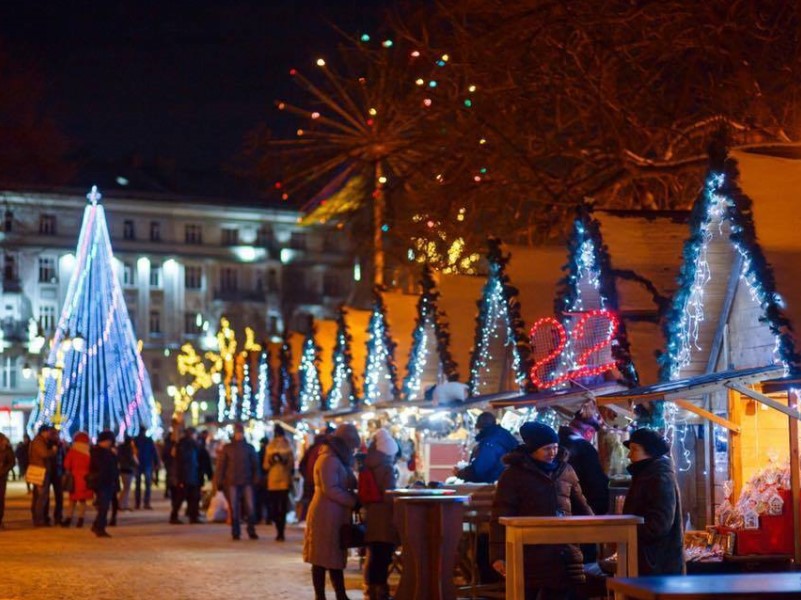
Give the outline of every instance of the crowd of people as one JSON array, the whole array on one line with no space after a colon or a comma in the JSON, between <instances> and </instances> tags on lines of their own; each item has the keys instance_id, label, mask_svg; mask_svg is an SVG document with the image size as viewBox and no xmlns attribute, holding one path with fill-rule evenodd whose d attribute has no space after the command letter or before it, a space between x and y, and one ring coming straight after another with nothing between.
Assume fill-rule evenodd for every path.
<instances>
[{"instance_id":1,"label":"crowd of people","mask_svg":"<svg viewBox=\"0 0 801 600\"><path fill-rule=\"evenodd\" d=\"M354 424L343 424L318 434L298 462L293 442L279 423L274 426L272 439L262 438L258 452L246 439L243 425L235 425L229 443L209 439L209 435L176 422L163 440L156 442L144 433L119 440L112 431L101 431L94 446L86 433L78 432L68 447L52 427L42 426L33 440L26 439L15 448L0 433L0 522L2 526L6 481L16 465L29 488L33 526L83 527L88 502L97 508L91 530L99 537L110 537L107 527L116 525L119 511L151 510L152 489L163 467L166 474L164 495L171 500L169 524L183 524L181 510L192 524L201 522L201 492L206 482L211 483L209 519L230 522L232 540L240 540L243 520L249 539L258 539L257 523L274 523L278 543L284 541L288 513L293 509L298 519L306 521L302 558L310 564L315 600L324 600L328 578L338 600L347 600L344 575L350 545L366 546L364 577L366 599L390 600L388 576L400 539L394 525L392 499L386 492L398 487L398 461L403 453L388 429L378 428L363 440ZM493 413L485 412L477 418L475 444L468 464L453 471L462 482L496 483L489 536L484 541L488 573L505 576L505 531L498 519L504 516L559 516L605 514L609 509L609 482L592 441L600 425L597 415L580 412L558 432L542 422L525 422L518 431L519 439L498 424ZM684 573L680 495L667 441L653 429L637 429L625 444L629 451L631 483L622 512L642 516L645 522L638 530L639 573L645 575ZM524 553L527 598L539 600L568 600L597 564L597 547L566 545L528 546ZM356 543L344 537L354 522L354 514L363 525L363 540ZM298 478L303 484L292 508L289 494ZM224 518L216 519L215 498Z\"/></svg>"}]
</instances>

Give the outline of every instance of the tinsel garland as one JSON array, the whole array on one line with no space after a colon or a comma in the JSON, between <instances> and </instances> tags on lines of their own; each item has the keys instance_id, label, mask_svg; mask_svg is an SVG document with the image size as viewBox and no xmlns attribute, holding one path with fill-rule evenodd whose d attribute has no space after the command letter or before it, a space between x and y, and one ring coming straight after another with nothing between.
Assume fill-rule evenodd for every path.
<instances>
[{"instance_id":1,"label":"tinsel garland","mask_svg":"<svg viewBox=\"0 0 801 600\"><path fill-rule=\"evenodd\" d=\"M578 287L580 283L580 258L582 245L587 238L591 241L593 250L593 260L598 272L599 294L605 299L607 308L618 313L620 308L612 266L607 246L603 242L599 222L591 216L589 207L582 205L574 222L574 230L568 242L568 262L561 268L566 274L557 285L557 294L554 305L556 315L574 311L578 296ZM637 372L632 360L629 342L624 322L621 318L615 340L611 347L612 355L623 378L623 383L631 387L637 386L639 380Z\"/></svg>"},{"instance_id":2,"label":"tinsel garland","mask_svg":"<svg viewBox=\"0 0 801 600\"><path fill-rule=\"evenodd\" d=\"M412 393L410 385L414 370L414 362L422 345L426 342L426 320L431 317L436 337L438 358L444 377L449 381L458 381L457 366L450 352L450 331L444 312L440 311L437 303L440 296L429 265L423 267L420 284L422 291L417 304L417 317L415 327L413 331L413 341L407 367L407 374L403 386L403 397L408 398ZM419 394L424 390L418 390Z\"/></svg>"},{"instance_id":3,"label":"tinsel garland","mask_svg":"<svg viewBox=\"0 0 801 600\"><path fill-rule=\"evenodd\" d=\"M489 265L489 274L480 299L477 302L478 312L476 320L475 340L470 359L470 375L468 385L471 395L477 395L478 386L477 372L480 367L480 360L482 332L486 329L489 305L489 296L497 280L500 284L510 327L519 364L515 379L523 391L533 392L537 389L532 383L529 376L531 365L531 347L524 322L521 316L518 298L519 290L511 285L505 270L511 255L503 255L501 239L489 236L487 258Z\"/></svg>"},{"instance_id":4,"label":"tinsel garland","mask_svg":"<svg viewBox=\"0 0 801 600\"><path fill-rule=\"evenodd\" d=\"M333 396L344 384L349 391L348 406L353 407L357 406L358 400L355 394L355 384L352 366L352 356L351 349L352 337L349 332L346 320L346 308L342 306L338 309L336 340L332 359L333 363L332 386L324 399L323 410L334 410L341 407L332 404ZM344 368L344 372L337 372L337 359L341 355Z\"/></svg>"},{"instance_id":5,"label":"tinsel garland","mask_svg":"<svg viewBox=\"0 0 801 600\"><path fill-rule=\"evenodd\" d=\"M292 359L292 352L288 337L284 337L279 353L279 362L277 393L276 402L274 408L274 414L279 415L298 411L296 388L294 377L291 371Z\"/></svg>"},{"instance_id":6,"label":"tinsel garland","mask_svg":"<svg viewBox=\"0 0 801 600\"><path fill-rule=\"evenodd\" d=\"M392 338L386 317L387 311L383 298L383 289L377 286L373 290L374 298L372 312L368 326L367 356L365 368L363 396L365 402L371 392L371 384L368 376L371 365L371 357L375 356L376 350L376 337L371 333L378 324L382 332L381 339L387 353L385 365L389 376L392 398L382 400L396 400L399 393L397 379L397 370L395 360L395 352L396 344Z\"/></svg>"}]
</instances>

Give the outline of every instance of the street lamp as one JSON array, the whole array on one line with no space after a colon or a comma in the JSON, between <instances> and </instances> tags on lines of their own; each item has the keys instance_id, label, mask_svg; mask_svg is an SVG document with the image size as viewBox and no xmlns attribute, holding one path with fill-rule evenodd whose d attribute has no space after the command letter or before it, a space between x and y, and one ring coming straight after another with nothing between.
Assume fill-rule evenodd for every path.
<instances>
[{"instance_id":1,"label":"street lamp","mask_svg":"<svg viewBox=\"0 0 801 600\"><path fill-rule=\"evenodd\" d=\"M25 362L22 368L22 374L24 379L30 379L32 375L32 369L29 363Z\"/></svg>"}]
</instances>

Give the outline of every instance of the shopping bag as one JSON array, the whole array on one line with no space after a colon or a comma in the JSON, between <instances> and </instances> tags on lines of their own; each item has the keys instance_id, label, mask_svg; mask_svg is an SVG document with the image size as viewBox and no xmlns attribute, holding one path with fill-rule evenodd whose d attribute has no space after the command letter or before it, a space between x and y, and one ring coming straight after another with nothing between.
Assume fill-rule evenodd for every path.
<instances>
[{"instance_id":1,"label":"shopping bag","mask_svg":"<svg viewBox=\"0 0 801 600\"><path fill-rule=\"evenodd\" d=\"M46 468L42 466L33 465L29 465L26 471L25 478L26 482L36 486L40 486L44 485L44 481L46 476Z\"/></svg>"}]
</instances>

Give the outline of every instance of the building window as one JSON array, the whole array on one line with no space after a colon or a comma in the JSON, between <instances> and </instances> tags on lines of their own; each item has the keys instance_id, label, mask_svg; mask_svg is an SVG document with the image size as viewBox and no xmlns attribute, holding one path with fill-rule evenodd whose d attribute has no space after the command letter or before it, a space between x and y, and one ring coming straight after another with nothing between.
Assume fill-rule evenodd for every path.
<instances>
[{"instance_id":1,"label":"building window","mask_svg":"<svg viewBox=\"0 0 801 600\"><path fill-rule=\"evenodd\" d=\"M123 285L128 287L135 286L135 274L134 269L132 264L128 263L123 263Z\"/></svg>"},{"instance_id":2,"label":"building window","mask_svg":"<svg viewBox=\"0 0 801 600\"><path fill-rule=\"evenodd\" d=\"M42 214L40 215L39 230L40 235L56 235L56 219L54 215Z\"/></svg>"},{"instance_id":3,"label":"building window","mask_svg":"<svg viewBox=\"0 0 801 600\"><path fill-rule=\"evenodd\" d=\"M292 232L290 239L290 248L298 250L305 250L306 248L307 238L305 233L301 232Z\"/></svg>"},{"instance_id":4,"label":"building window","mask_svg":"<svg viewBox=\"0 0 801 600\"><path fill-rule=\"evenodd\" d=\"M193 289L197 290L202 288L202 267L198 266L185 266L185 289Z\"/></svg>"},{"instance_id":5,"label":"building window","mask_svg":"<svg viewBox=\"0 0 801 600\"><path fill-rule=\"evenodd\" d=\"M160 319L160 312L156 310L150 310L149 324L150 334L153 335L157 335L161 334Z\"/></svg>"},{"instance_id":6,"label":"building window","mask_svg":"<svg viewBox=\"0 0 801 600\"><path fill-rule=\"evenodd\" d=\"M5 281L12 281L16 280L16 261L14 255L8 254L4 254L4 267L3 276Z\"/></svg>"},{"instance_id":7,"label":"building window","mask_svg":"<svg viewBox=\"0 0 801 600\"><path fill-rule=\"evenodd\" d=\"M239 233L238 229L234 228L222 228L222 245L231 246L238 245L239 243L238 233Z\"/></svg>"},{"instance_id":8,"label":"building window","mask_svg":"<svg viewBox=\"0 0 801 600\"><path fill-rule=\"evenodd\" d=\"M124 240L135 240L135 226L133 220L125 220L124 222L123 235Z\"/></svg>"},{"instance_id":9,"label":"building window","mask_svg":"<svg viewBox=\"0 0 801 600\"><path fill-rule=\"evenodd\" d=\"M269 269L267 276L267 288L269 292L278 292L278 282L277 271L274 269Z\"/></svg>"},{"instance_id":10,"label":"building window","mask_svg":"<svg viewBox=\"0 0 801 600\"><path fill-rule=\"evenodd\" d=\"M15 361L13 361L11 357L6 357L2 369L2 381L0 382L3 388L10 389L16 389L17 385L17 377Z\"/></svg>"},{"instance_id":11,"label":"building window","mask_svg":"<svg viewBox=\"0 0 801 600\"><path fill-rule=\"evenodd\" d=\"M341 277L336 273L325 273L323 281L323 294L326 296L330 296L337 297L342 295Z\"/></svg>"},{"instance_id":12,"label":"building window","mask_svg":"<svg viewBox=\"0 0 801 600\"><path fill-rule=\"evenodd\" d=\"M150 271L150 288L160 288L162 285L162 270L161 265L155 264L151 264Z\"/></svg>"},{"instance_id":13,"label":"building window","mask_svg":"<svg viewBox=\"0 0 801 600\"><path fill-rule=\"evenodd\" d=\"M184 330L187 335L200 335L202 332L202 317L200 314L192 313L185 313L185 325Z\"/></svg>"},{"instance_id":14,"label":"building window","mask_svg":"<svg viewBox=\"0 0 801 600\"><path fill-rule=\"evenodd\" d=\"M223 291L235 291L238 289L237 276L237 272L234 268L228 267L223 267L220 271L220 289Z\"/></svg>"},{"instance_id":15,"label":"building window","mask_svg":"<svg viewBox=\"0 0 801 600\"><path fill-rule=\"evenodd\" d=\"M272 230L268 227L263 227L258 230L256 240L256 246L261 247L267 247L271 245L273 241L273 234Z\"/></svg>"},{"instance_id":16,"label":"building window","mask_svg":"<svg viewBox=\"0 0 801 600\"><path fill-rule=\"evenodd\" d=\"M150 241L157 242L161 241L161 234L160 223L157 221L150 221Z\"/></svg>"},{"instance_id":17,"label":"building window","mask_svg":"<svg viewBox=\"0 0 801 600\"><path fill-rule=\"evenodd\" d=\"M46 333L50 333L54 331L56 326L56 306L52 304L41 304L39 308L39 321L43 329Z\"/></svg>"},{"instance_id":18,"label":"building window","mask_svg":"<svg viewBox=\"0 0 801 600\"><path fill-rule=\"evenodd\" d=\"M202 244L202 226L197 224L186 224L185 227L185 242L188 244Z\"/></svg>"},{"instance_id":19,"label":"building window","mask_svg":"<svg viewBox=\"0 0 801 600\"><path fill-rule=\"evenodd\" d=\"M55 283L57 280L56 276L55 257L39 257L38 261L39 269L39 283Z\"/></svg>"}]
</instances>

